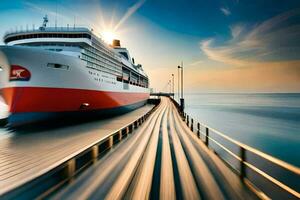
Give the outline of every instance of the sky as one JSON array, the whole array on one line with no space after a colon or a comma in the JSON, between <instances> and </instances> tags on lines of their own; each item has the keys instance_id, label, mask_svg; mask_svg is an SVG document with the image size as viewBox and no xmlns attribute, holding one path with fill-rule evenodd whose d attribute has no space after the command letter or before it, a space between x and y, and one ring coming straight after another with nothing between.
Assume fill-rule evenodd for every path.
<instances>
[{"instance_id":1,"label":"sky","mask_svg":"<svg viewBox=\"0 0 300 200\"><path fill-rule=\"evenodd\" d=\"M121 40L121 45L127 47L137 62L142 64L150 79L150 86L157 91L168 91L168 83L171 78L171 74L175 74L175 91L177 87L178 66L183 62L184 70L184 87L186 92L300 92L300 1L258 0L168 0L49 0L38 1L34 0L0 0L0 37L2 38L6 31L31 29L39 27L45 14L49 16L49 25L54 26L56 20L58 26L74 25L93 28L94 32L100 36L108 32L113 32L115 37Z\"/></svg>"}]
</instances>

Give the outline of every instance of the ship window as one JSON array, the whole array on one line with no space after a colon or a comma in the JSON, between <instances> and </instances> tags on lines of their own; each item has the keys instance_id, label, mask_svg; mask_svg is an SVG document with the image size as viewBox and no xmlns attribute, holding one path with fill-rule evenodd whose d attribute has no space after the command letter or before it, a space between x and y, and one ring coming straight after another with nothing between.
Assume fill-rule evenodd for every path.
<instances>
[{"instance_id":1,"label":"ship window","mask_svg":"<svg viewBox=\"0 0 300 200\"><path fill-rule=\"evenodd\" d=\"M69 66L68 65L64 65L55 63L49 63L48 62L47 67L52 68L58 69L69 70Z\"/></svg>"},{"instance_id":2,"label":"ship window","mask_svg":"<svg viewBox=\"0 0 300 200\"><path fill-rule=\"evenodd\" d=\"M120 54L124 56L127 60L129 59L128 54L125 52L119 52Z\"/></svg>"},{"instance_id":3,"label":"ship window","mask_svg":"<svg viewBox=\"0 0 300 200\"><path fill-rule=\"evenodd\" d=\"M123 89L125 90L129 90L129 84L127 82L123 82Z\"/></svg>"},{"instance_id":4,"label":"ship window","mask_svg":"<svg viewBox=\"0 0 300 200\"><path fill-rule=\"evenodd\" d=\"M117 81L123 82L121 81L123 80L122 76L117 76Z\"/></svg>"}]
</instances>

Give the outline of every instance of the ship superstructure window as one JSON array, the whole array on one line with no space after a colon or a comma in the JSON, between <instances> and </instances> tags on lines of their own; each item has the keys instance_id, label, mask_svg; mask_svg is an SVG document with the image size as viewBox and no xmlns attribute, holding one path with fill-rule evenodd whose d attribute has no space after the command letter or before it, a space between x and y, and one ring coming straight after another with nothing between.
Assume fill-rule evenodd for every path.
<instances>
[{"instance_id":1,"label":"ship superstructure window","mask_svg":"<svg viewBox=\"0 0 300 200\"><path fill-rule=\"evenodd\" d=\"M48 62L47 67L52 68L58 69L69 70L69 66L68 65L64 65L55 63L49 63Z\"/></svg>"},{"instance_id":2,"label":"ship superstructure window","mask_svg":"<svg viewBox=\"0 0 300 200\"><path fill-rule=\"evenodd\" d=\"M117 81L133 85L141 87L148 88L148 78L140 74L138 74L134 71L133 70L128 68L125 66L123 66L122 69L122 76L118 76L117 79Z\"/></svg>"},{"instance_id":3,"label":"ship superstructure window","mask_svg":"<svg viewBox=\"0 0 300 200\"><path fill-rule=\"evenodd\" d=\"M100 49L93 47L87 47L82 51L82 55L81 59L87 62L87 67L95 69L99 71L105 72L111 74L118 76L120 76L122 75L122 71L121 64L113 57L105 51L102 51L102 49Z\"/></svg>"},{"instance_id":4,"label":"ship superstructure window","mask_svg":"<svg viewBox=\"0 0 300 200\"><path fill-rule=\"evenodd\" d=\"M129 57L127 53L125 52L119 52L120 54L124 56L128 61L129 59Z\"/></svg>"},{"instance_id":5,"label":"ship superstructure window","mask_svg":"<svg viewBox=\"0 0 300 200\"><path fill-rule=\"evenodd\" d=\"M59 52L63 50L61 49L57 49L51 48L49 49L45 49L47 50Z\"/></svg>"},{"instance_id":6,"label":"ship superstructure window","mask_svg":"<svg viewBox=\"0 0 300 200\"><path fill-rule=\"evenodd\" d=\"M132 84L137 85L138 85L139 81L139 76L137 74L133 73L131 73L131 75L130 80Z\"/></svg>"},{"instance_id":7,"label":"ship superstructure window","mask_svg":"<svg viewBox=\"0 0 300 200\"><path fill-rule=\"evenodd\" d=\"M25 39L40 38L86 38L91 39L91 35L86 33L67 33L39 33L35 34L26 34L9 37L4 40L5 43L11 42L12 41Z\"/></svg>"}]
</instances>

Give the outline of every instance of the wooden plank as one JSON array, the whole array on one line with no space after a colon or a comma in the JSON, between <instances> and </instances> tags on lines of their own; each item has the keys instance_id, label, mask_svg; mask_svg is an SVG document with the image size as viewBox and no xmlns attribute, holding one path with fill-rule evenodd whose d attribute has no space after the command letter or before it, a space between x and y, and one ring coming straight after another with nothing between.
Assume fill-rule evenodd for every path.
<instances>
[{"instance_id":1,"label":"wooden plank","mask_svg":"<svg viewBox=\"0 0 300 200\"><path fill-rule=\"evenodd\" d=\"M195 179L205 192L205 197L209 199L225 199L217 183L206 164L194 147L189 139L186 134L190 132L190 130L180 118L177 112L173 111L173 116L175 120L175 124L177 131L178 129L179 137L184 147L185 151L187 155L190 159L192 163L190 164L192 167L193 172L194 170Z\"/></svg>"},{"instance_id":2,"label":"wooden plank","mask_svg":"<svg viewBox=\"0 0 300 200\"><path fill-rule=\"evenodd\" d=\"M178 136L178 132L175 128L173 120L173 112L170 112L169 119L172 143L173 143L176 160L176 163L178 167L180 181L184 199L199 199L201 198L195 181L190 167L186 156L180 140Z\"/></svg>"},{"instance_id":3,"label":"wooden plank","mask_svg":"<svg viewBox=\"0 0 300 200\"><path fill-rule=\"evenodd\" d=\"M140 117L150 110L154 105L146 105L144 107L123 115L108 119L95 121L86 123L46 130L41 130L40 132L24 133L7 133L8 137L1 138L0 143L0 194L11 189L40 175L45 169L50 170L48 166L54 167L62 162L68 156L79 151L93 142L99 140L114 131L122 127Z\"/></svg>"},{"instance_id":4,"label":"wooden plank","mask_svg":"<svg viewBox=\"0 0 300 200\"><path fill-rule=\"evenodd\" d=\"M168 135L167 122L169 105L164 114L163 121L161 122L162 130L161 135L162 133L162 156L161 165L160 194L160 199L164 200L175 199L176 199L175 185L174 181L174 177L172 161L170 147L170 143Z\"/></svg>"},{"instance_id":5,"label":"wooden plank","mask_svg":"<svg viewBox=\"0 0 300 200\"><path fill-rule=\"evenodd\" d=\"M150 193L152 184L152 180L153 176L158 143L159 135L160 128L159 123L156 123L152 131L152 135L150 139L149 143L139 167L136 171L136 174L131 183L131 184L126 193L125 199L149 199L150 197Z\"/></svg>"}]
</instances>

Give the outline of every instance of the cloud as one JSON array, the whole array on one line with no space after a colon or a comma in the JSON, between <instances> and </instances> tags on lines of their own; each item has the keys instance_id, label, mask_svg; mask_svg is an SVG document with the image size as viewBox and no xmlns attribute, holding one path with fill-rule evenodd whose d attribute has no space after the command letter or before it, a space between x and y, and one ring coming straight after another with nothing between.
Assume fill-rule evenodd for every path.
<instances>
[{"instance_id":1,"label":"cloud","mask_svg":"<svg viewBox=\"0 0 300 200\"><path fill-rule=\"evenodd\" d=\"M244 30L244 26L240 24L237 25L231 26L230 25L231 34L233 39L235 39L239 37Z\"/></svg>"},{"instance_id":2,"label":"cloud","mask_svg":"<svg viewBox=\"0 0 300 200\"><path fill-rule=\"evenodd\" d=\"M231 65L238 66L252 66L264 63L271 63L294 60L299 60L300 50L300 26L299 19L300 15L299 8L276 16L254 26L249 27L244 24L235 25L230 27L231 33L231 38L221 44L217 45L217 42L215 38L211 38L204 40L200 43L200 48L209 59Z\"/></svg>"},{"instance_id":3,"label":"cloud","mask_svg":"<svg viewBox=\"0 0 300 200\"><path fill-rule=\"evenodd\" d=\"M299 80L300 82L300 61L293 61L289 62L288 61L284 62L261 64L254 67L238 68L228 68L223 70L212 68L208 70L207 69L191 68L185 72L185 79L189 81L185 83L187 88L192 91L226 92L231 92L233 91L240 92L300 92Z\"/></svg>"},{"instance_id":4,"label":"cloud","mask_svg":"<svg viewBox=\"0 0 300 200\"><path fill-rule=\"evenodd\" d=\"M147 0L139 0L138 2L133 5L133 6L129 8L125 14L118 23L115 27L114 30L117 30L125 21L139 9L146 1Z\"/></svg>"},{"instance_id":5,"label":"cloud","mask_svg":"<svg viewBox=\"0 0 300 200\"><path fill-rule=\"evenodd\" d=\"M42 7L28 1L23 1L24 5L31 9L36 11L44 15L46 14L51 16L54 17L63 18L69 20L69 18L64 15L50 9Z\"/></svg>"},{"instance_id":6,"label":"cloud","mask_svg":"<svg viewBox=\"0 0 300 200\"><path fill-rule=\"evenodd\" d=\"M201 60L197 60L199 61L196 61L187 65L191 66L198 66L198 65L203 63L203 61Z\"/></svg>"},{"instance_id":7,"label":"cloud","mask_svg":"<svg viewBox=\"0 0 300 200\"><path fill-rule=\"evenodd\" d=\"M223 14L227 16L231 15L231 10L230 12L229 8L225 7L221 7L220 10Z\"/></svg>"}]
</instances>

